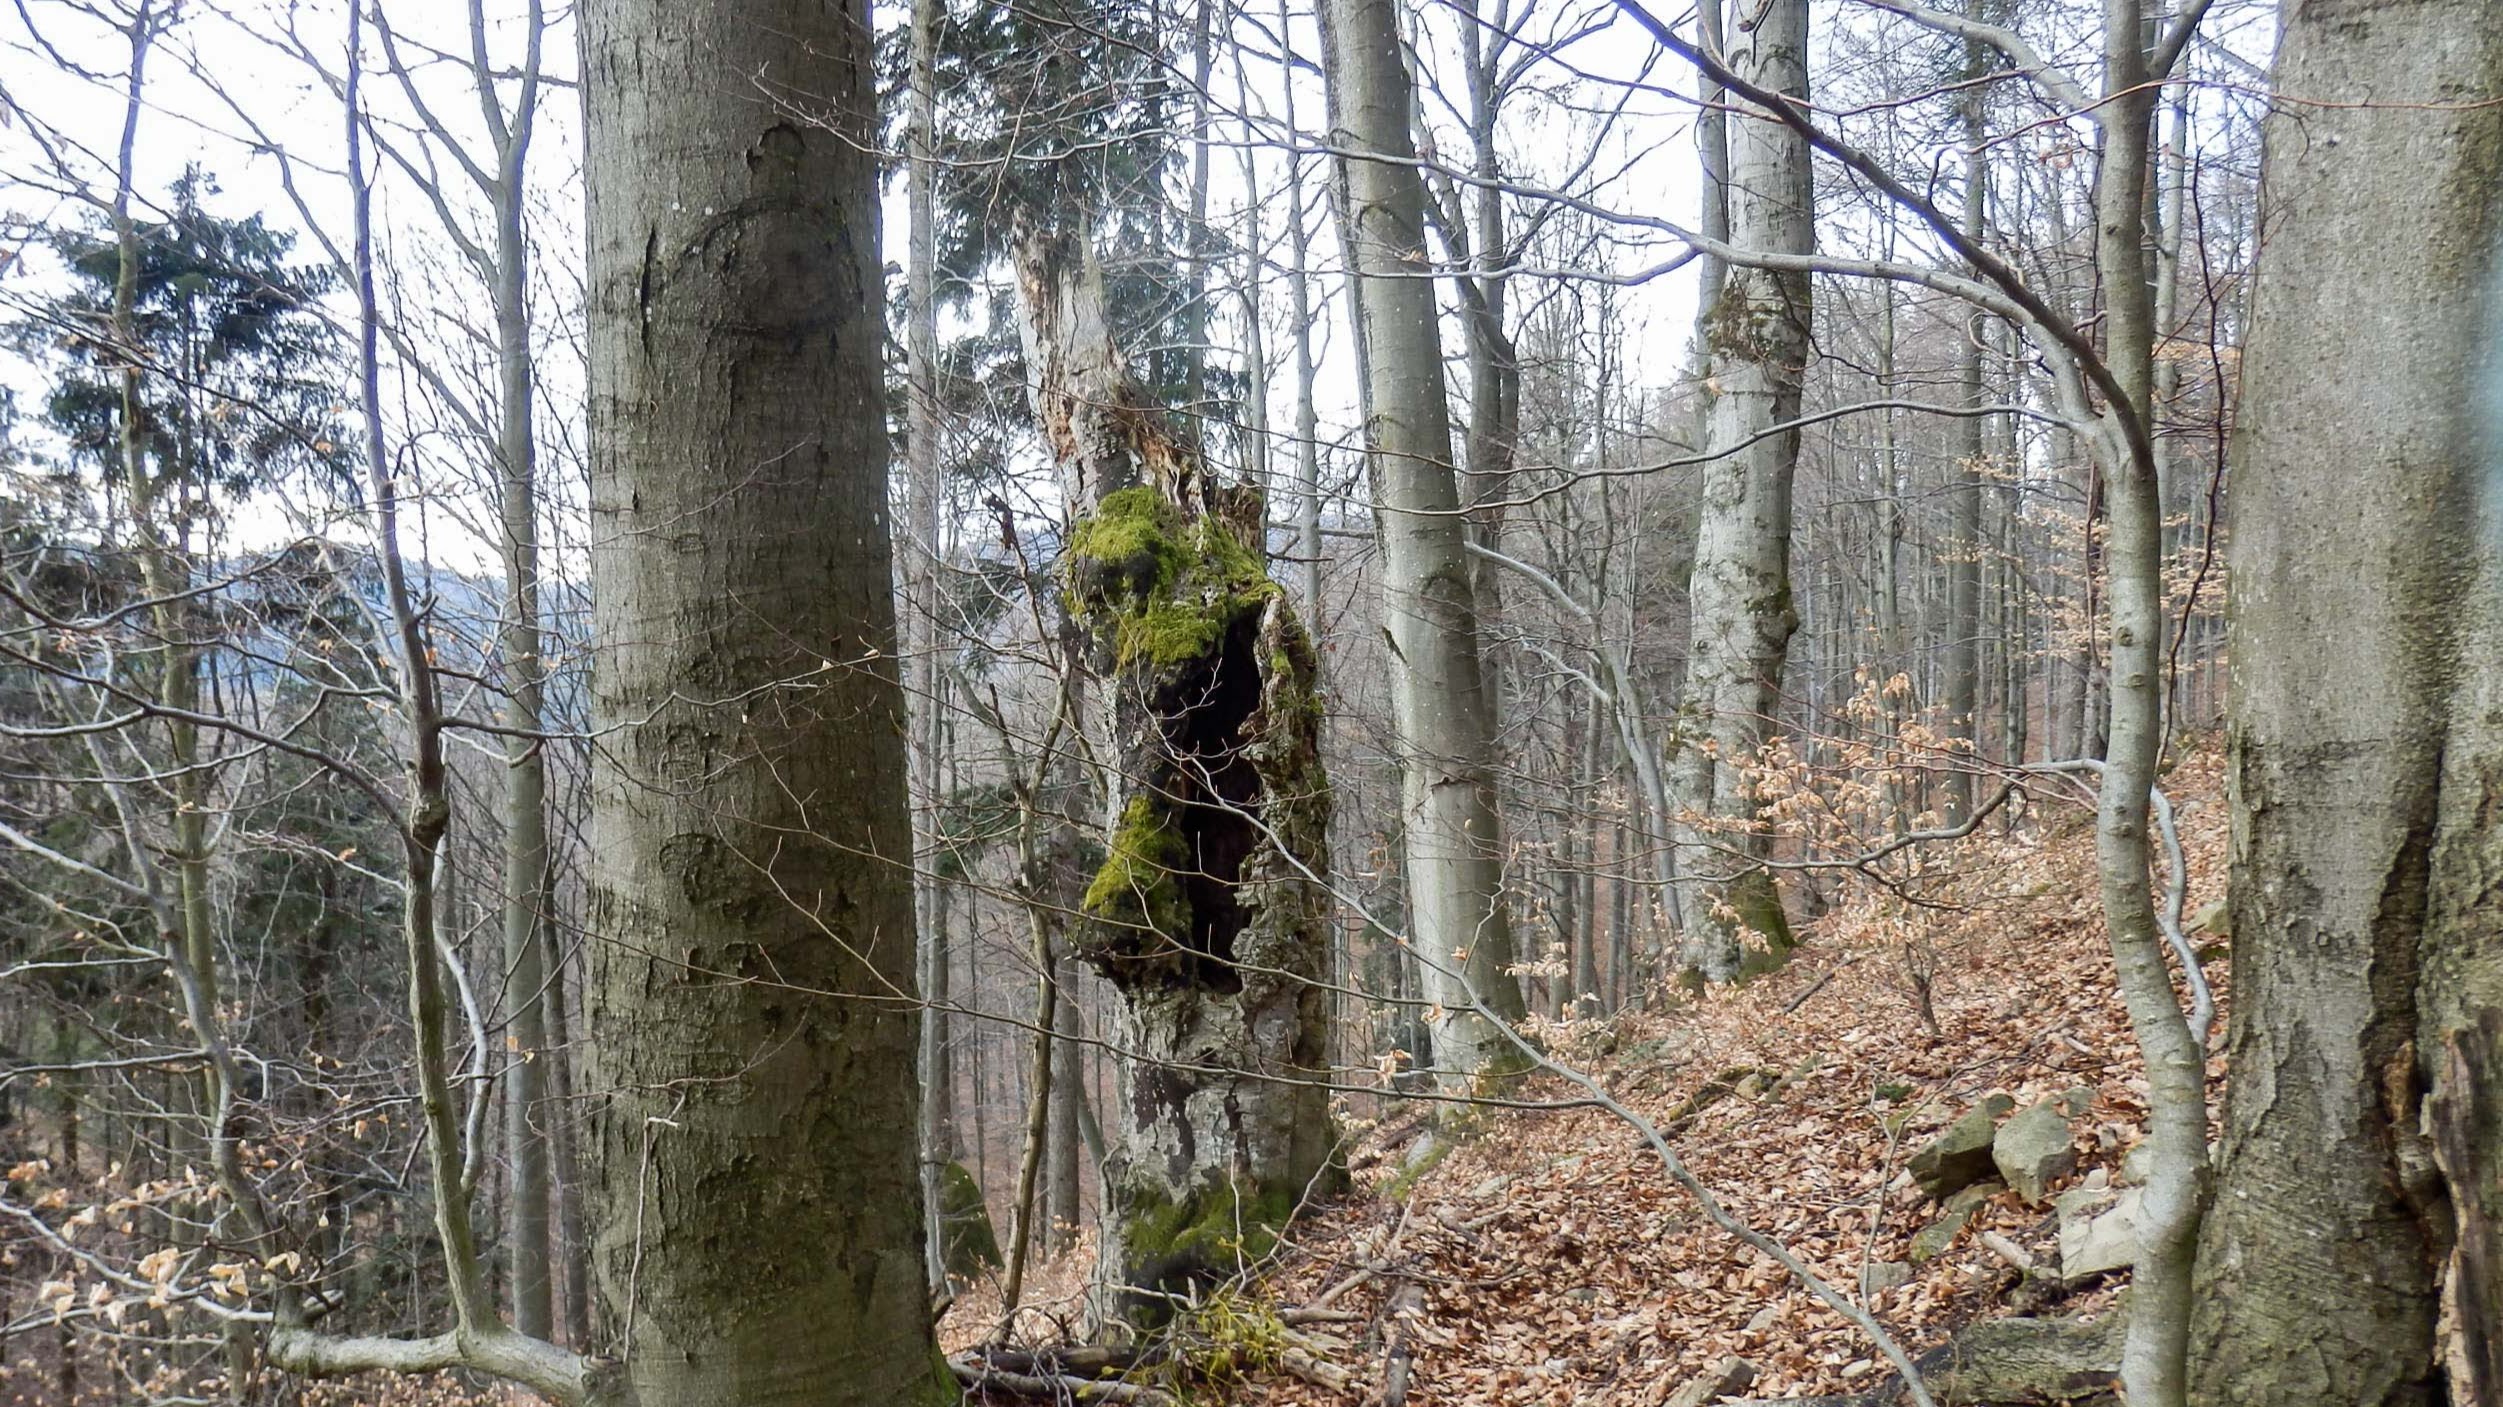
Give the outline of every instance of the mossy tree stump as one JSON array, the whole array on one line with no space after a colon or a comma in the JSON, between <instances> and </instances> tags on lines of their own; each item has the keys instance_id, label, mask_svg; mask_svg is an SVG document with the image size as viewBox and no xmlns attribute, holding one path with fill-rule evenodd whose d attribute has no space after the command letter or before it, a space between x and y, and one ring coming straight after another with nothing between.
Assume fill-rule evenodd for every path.
<instances>
[{"instance_id":1,"label":"mossy tree stump","mask_svg":"<svg viewBox=\"0 0 2503 1407\"><path fill-rule=\"evenodd\" d=\"M1328 901L1324 880L1330 796L1320 757L1316 653L1286 591L1268 576L1259 492L1213 481L1195 444L1146 398L1110 343L1100 275L1081 238L1026 230L1015 243L1037 411L1075 517L1060 570L1070 609L1085 629L1102 688L1103 752L1113 762L1103 861L1082 898L1072 949L1111 981L1118 999L1119 1096L1106 1135L1097 1314L1138 1327L1165 1317L1175 1297L1265 1255L1300 1200L1329 1179L1335 1137L1326 1094Z\"/></svg>"}]
</instances>

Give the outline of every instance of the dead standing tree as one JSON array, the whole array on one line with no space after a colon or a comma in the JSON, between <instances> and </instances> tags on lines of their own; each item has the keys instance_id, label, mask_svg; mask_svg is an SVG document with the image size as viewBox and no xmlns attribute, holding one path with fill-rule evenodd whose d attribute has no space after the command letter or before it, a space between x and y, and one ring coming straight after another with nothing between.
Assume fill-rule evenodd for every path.
<instances>
[{"instance_id":1,"label":"dead standing tree","mask_svg":"<svg viewBox=\"0 0 2503 1407\"><path fill-rule=\"evenodd\" d=\"M1106 1131L1098 1314L1135 1322L1156 1318L1168 1293L1266 1250L1301 1198L1327 1175L1334 1143L1323 1077L1327 1046L1325 873L1329 793L1320 758L1316 654L1287 592L1268 574L1258 489L1215 482L1197 446L1141 388L1113 339L1101 272L1083 234L1021 223L1013 252L1034 405L1075 522L1063 558L1064 585L1106 685L1101 713L1109 771L1105 857L1085 893L1072 946L1113 984L1121 1061L1119 1112Z\"/></svg>"}]
</instances>

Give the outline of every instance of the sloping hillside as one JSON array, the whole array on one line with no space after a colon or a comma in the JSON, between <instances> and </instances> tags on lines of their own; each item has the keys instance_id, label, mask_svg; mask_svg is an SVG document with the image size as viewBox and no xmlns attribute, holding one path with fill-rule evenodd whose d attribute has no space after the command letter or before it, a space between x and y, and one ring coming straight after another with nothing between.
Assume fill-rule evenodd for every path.
<instances>
[{"instance_id":1,"label":"sloping hillside","mask_svg":"<svg viewBox=\"0 0 2503 1407\"><path fill-rule=\"evenodd\" d=\"M2085 1187L2122 1187L2143 1115L2142 1072L2112 980L2094 895L2092 830L2083 812L2044 805L2012 834L1991 829L1938 860L1957 869L1929 908L1843 903L1809 929L1796 961L1766 979L1674 1009L1550 1031L1557 1052L1657 1125L1735 1214L1779 1239L1831 1283L1865 1293L1879 1319L1917 1354L1978 1319L2016 1313L2094 1316L2110 1305L2126 1271L2062 1276L2055 1197ZM1597 1109L1487 1111L1457 1147L1421 1173L1401 1171L1419 1121L1402 1110L1368 1133L1352 1157L1362 1191L1307 1223L1249 1298L1285 1311L1302 1352L1235 1385L1233 1400L1271 1405L1379 1402L1405 1359L1405 1400L1415 1406L1708 1402L1719 1388L1758 1398L1858 1393L1882 1386L1889 1373L1869 1340L1772 1262L1708 1223L1625 1122ZM2077 1091L2073 1166L2030 1199L1990 1183L1955 1200L1962 1219L1924 1193L1907 1167L1915 1153L1975 1108L2025 1110ZM2220 886L2226 833L2215 758L2200 754L2168 776L2193 877L2188 909L2197 914ZM1937 1030L1923 1023L1912 974L1927 957ZM1042 1295L1073 1293L1085 1270L1073 1261L1053 1267ZM988 1306L975 1301L950 1318L957 1334L979 1337ZM1551 1076L1529 1087L1531 1098L1570 1099L1578 1091Z\"/></svg>"}]
</instances>

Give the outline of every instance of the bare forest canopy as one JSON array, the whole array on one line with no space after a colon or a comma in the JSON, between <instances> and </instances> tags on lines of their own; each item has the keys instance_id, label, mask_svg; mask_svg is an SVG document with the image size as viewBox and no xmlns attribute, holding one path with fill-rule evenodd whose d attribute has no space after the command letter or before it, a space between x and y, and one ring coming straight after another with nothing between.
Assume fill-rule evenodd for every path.
<instances>
[{"instance_id":1,"label":"bare forest canopy","mask_svg":"<svg viewBox=\"0 0 2503 1407\"><path fill-rule=\"evenodd\" d=\"M0 1405L754 1407L896 1404L2056 1404L2503 1407L2503 302L2503 8L2477 0L619 0L20 0L0 22Z\"/></svg>"}]
</instances>

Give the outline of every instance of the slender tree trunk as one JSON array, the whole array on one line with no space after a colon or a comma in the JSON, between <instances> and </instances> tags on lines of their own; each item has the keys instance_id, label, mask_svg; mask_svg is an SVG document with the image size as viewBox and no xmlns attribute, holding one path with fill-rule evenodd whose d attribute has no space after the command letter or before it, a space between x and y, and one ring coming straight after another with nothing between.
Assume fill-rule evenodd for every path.
<instances>
[{"instance_id":1,"label":"slender tree trunk","mask_svg":"<svg viewBox=\"0 0 2503 1407\"><path fill-rule=\"evenodd\" d=\"M1402 60L1396 10L1387 0L1332 0L1321 7L1332 144L1343 151L1378 153L1388 159L1338 158L1342 240L1354 279L1357 349L1367 408L1366 434L1382 540L1385 626L1394 658L1393 699L1403 779L1402 809L1410 936L1439 1015L1432 1063L1448 1086L1464 1089L1484 1074L1517 1066L1522 1058L1478 1011L1512 1022L1525 1015L1503 887L1503 844L1494 788L1493 704L1482 667L1473 571L1456 479L1432 285L1413 276L1424 253L1425 189L1413 164L1409 78Z\"/></svg>"},{"instance_id":2,"label":"slender tree trunk","mask_svg":"<svg viewBox=\"0 0 2503 1407\"><path fill-rule=\"evenodd\" d=\"M1573 894L1571 934L1573 963L1571 994L1576 999L1568 1014L1577 1017L1591 1013L1600 996L1600 977L1596 875L1599 825L1595 799L1608 749L1605 705L1593 694L1586 700L1572 794L1573 806L1568 821L1570 869L1566 878Z\"/></svg>"},{"instance_id":3,"label":"slender tree trunk","mask_svg":"<svg viewBox=\"0 0 2503 1407\"><path fill-rule=\"evenodd\" d=\"M589 1262L589 1240L584 1209L585 1193L578 1150L582 1122L577 1101L579 1049L572 1037L576 1027L569 1004L575 986L561 946L551 942L546 1009L547 1038L550 1054L546 1088L547 1106L556 1113L548 1129L559 1295L564 1346L582 1353L591 1342L593 1285Z\"/></svg>"},{"instance_id":4,"label":"slender tree trunk","mask_svg":"<svg viewBox=\"0 0 2503 1407\"><path fill-rule=\"evenodd\" d=\"M1726 245L1730 237L1729 177L1730 163L1726 90L1708 75L1698 75L1699 99L1696 132L1701 187L1698 198L1700 231L1706 239ZM1694 354L1700 370L1698 408L1707 415L1711 397L1708 378L1712 320L1727 278L1719 256L1707 252L1698 255L1697 327ZM1698 32L1706 50L1726 64L1723 0L1696 0Z\"/></svg>"},{"instance_id":5,"label":"slender tree trunk","mask_svg":"<svg viewBox=\"0 0 2503 1407\"><path fill-rule=\"evenodd\" d=\"M546 649L542 639L533 366L528 305L528 251L523 220L525 166L535 113L528 93L519 112L505 122L492 198L494 226L493 297L497 337L500 554L506 582L498 639L506 677L505 723L517 732L507 742L504 806L503 957L510 1012L504 1086L507 1152L512 1184L507 1237L515 1330L535 1338L552 1340L550 1140L543 1124L549 1053L545 1001L549 967L546 921L553 907L553 876L548 832L544 711Z\"/></svg>"},{"instance_id":6,"label":"slender tree trunk","mask_svg":"<svg viewBox=\"0 0 2503 1407\"><path fill-rule=\"evenodd\" d=\"M1799 445L1798 431L1766 432L1798 416L1809 333L1809 280L1805 274L1728 270L1706 332L1715 388L1707 444L1723 454L1703 470L1703 511L1689 589L1693 626L1683 713L1691 733L1673 766L1672 793L1680 809L1703 819L1686 837L1695 864L1684 868L1707 880L1707 901L1688 906L1680 962L1710 981L1738 976L1745 934L1779 954L1792 941L1771 874L1749 863L1767 848L1746 770L1773 725L1789 639L1798 626L1789 577L1792 481ZM1743 114L1730 121L1730 240L1741 249L1804 255L1814 248L1813 191L1806 143L1795 131L1765 115ZM1727 63L1738 77L1779 93L1805 98L1808 19L1805 0L1770 0L1731 45Z\"/></svg>"},{"instance_id":7,"label":"slender tree trunk","mask_svg":"<svg viewBox=\"0 0 2503 1407\"><path fill-rule=\"evenodd\" d=\"M2152 448L2145 438L2152 375L2153 307L2146 267L2145 207L2149 126L2156 99L2140 0L2108 0L2105 12L2105 91L2098 115L2103 140L2096 187L2096 269L2105 293L2104 361L2125 405L2110 407L2092 431L2109 496L2107 644L2109 711L2097 830L2102 905L2119 985L2148 1073L2148 1146L2151 1168L2137 1219L2140 1241L2120 1374L2130 1401L2148 1407L2170 1407L2185 1400L2193 1256L2209 1183L2204 1052L2183 1015L2156 915L2150 873L2150 796L2163 739L2164 608L2161 575L2161 518ZM2143 431L2134 441L2125 432L2124 411L2135 416Z\"/></svg>"},{"instance_id":8,"label":"slender tree trunk","mask_svg":"<svg viewBox=\"0 0 2503 1407\"><path fill-rule=\"evenodd\" d=\"M1182 410L1194 439L1203 439L1209 413L1207 381L1208 326L1208 251L1207 213L1212 169L1210 141L1210 87L1213 64L1212 27L1219 10L1231 17L1232 7L1217 0L1187 0L1191 5L1191 134L1187 222L1184 232L1184 263L1187 270L1183 321L1185 329L1185 376Z\"/></svg>"},{"instance_id":9,"label":"slender tree trunk","mask_svg":"<svg viewBox=\"0 0 2503 1407\"><path fill-rule=\"evenodd\" d=\"M1020 1303L1030 1253L1036 1239L1033 1225L1053 1101L1055 1037L1061 994L1053 950L1054 911L1049 904L1049 877L1038 841L1033 793L1029 788L1022 820L1021 899L1029 925L1031 955L1036 969L1036 995L1030 1042L1032 1056L1027 1090L1026 1119L1011 1206L1010 1235L1001 1290L1002 1326L1012 1325Z\"/></svg>"},{"instance_id":10,"label":"slender tree trunk","mask_svg":"<svg viewBox=\"0 0 2503 1407\"><path fill-rule=\"evenodd\" d=\"M2206 1228L2193 1356L2195 1401L2222 1405L2491 1403L2503 1399L2503 1271L2494 1242L2503 1178L2503 932L2494 902L2503 846L2494 800L2503 765L2498 497L2492 265L2503 179L2503 12L2473 0L2337 5L2301 0L2288 6L2277 84L2308 101L2268 119L2263 217L2272 235L2254 294L2237 441L2232 569L2233 1003L2218 1200ZM2347 413L2315 413L2327 385ZM2481 443L2469 410L2489 417Z\"/></svg>"},{"instance_id":11,"label":"slender tree trunk","mask_svg":"<svg viewBox=\"0 0 2503 1407\"><path fill-rule=\"evenodd\" d=\"M928 1002L916 1057L923 1095L918 1135L924 1224L932 1229L943 1226L944 1167L954 1156L947 1060L947 896L941 876L938 834L944 806L942 769L944 672L939 661L947 642L940 615L945 543L937 358L935 171L935 63L943 0L912 0L907 185L909 225L907 310L909 519L900 538L909 553L906 628L912 647L911 725L915 807L916 971ZM934 1230L926 1242L927 1271L934 1294L945 1286L945 1237Z\"/></svg>"},{"instance_id":12,"label":"slender tree trunk","mask_svg":"<svg viewBox=\"0 0 2503 1407\"><path fill-rule=\"evenodd\" d=\"M637 1407L954 1402L930 1333L916 1154L914 927L887 501L872 38L867 5L776 0L607 0L582 13L590 256L594 726L600 730L591 836L590 1088L600 1092L595 1261L609 1353Z\"/></svg>"},{"instance_id":13,"label":"slender tree trunk","mask_svg":"<svg viewBox=\"0 0 2503 1407\"><path fill-rule=\"evenodd\" d=\"M1296 527L1301 611L1310 629L1323 630L1321 496L1313 325L1314 311L1310 287L1311 252L1301 152L1286 152L1291 258L1288 279L1297 398L1295 438L1296 454ZM1292 75L1281 87L1284 120L1290 131L1298 131ZM1288 0L1281 0L1277 33L1282 36L1291 33Z\"/></svg>"},{"instance_id":14,"label":"slender tree trunk","mask_svg":"<svg viewBox=\"0 0 2503 1407\"><path fill-rule=\"evenodd\" d=\"M1082 1213L1080 1109L1085 1100L1078 1034L1078 1015L1069 985L1070 965L1063 958L1059 994L1055 1007L1055 1047L1052 1066L1052 1101L1047 1156L1047 1184L1049 1191L1045 1220L1050 1250L1061 1251L1073 1243Z\"/></svg>"},{"instance_id":15,"label":"slender tree trunk","mask_svg":"<svg viewBox=\"0 0 2503 1407\"><path fill-rule=\"evenodd\" d=\"M1948 578L1947 643L1943 700L1947 735L1967 741L1978 754L1983 733L1980 720L1982 618L1983 499L1990 476L1984 439L1985 421L1978 413L1954 418L1946 545ZM1966 42L1966 80L1971 85L1961 100L1965 157L1962 227L1967 238L1979 245L1986 234L1988 170L1984 100L1987 50L1977 41ZM1960 400L1970 413L1984 403L1983 349L1989 326L1983 313L1973 308L1965 321L1955 357ZM1973 759L1951 759L1940 794L1940 818L1951 826L1968 815L1974 801ZM1979 19L1981 0L1968 0L1967 14Z\"/></svg>"}]
</instances>

